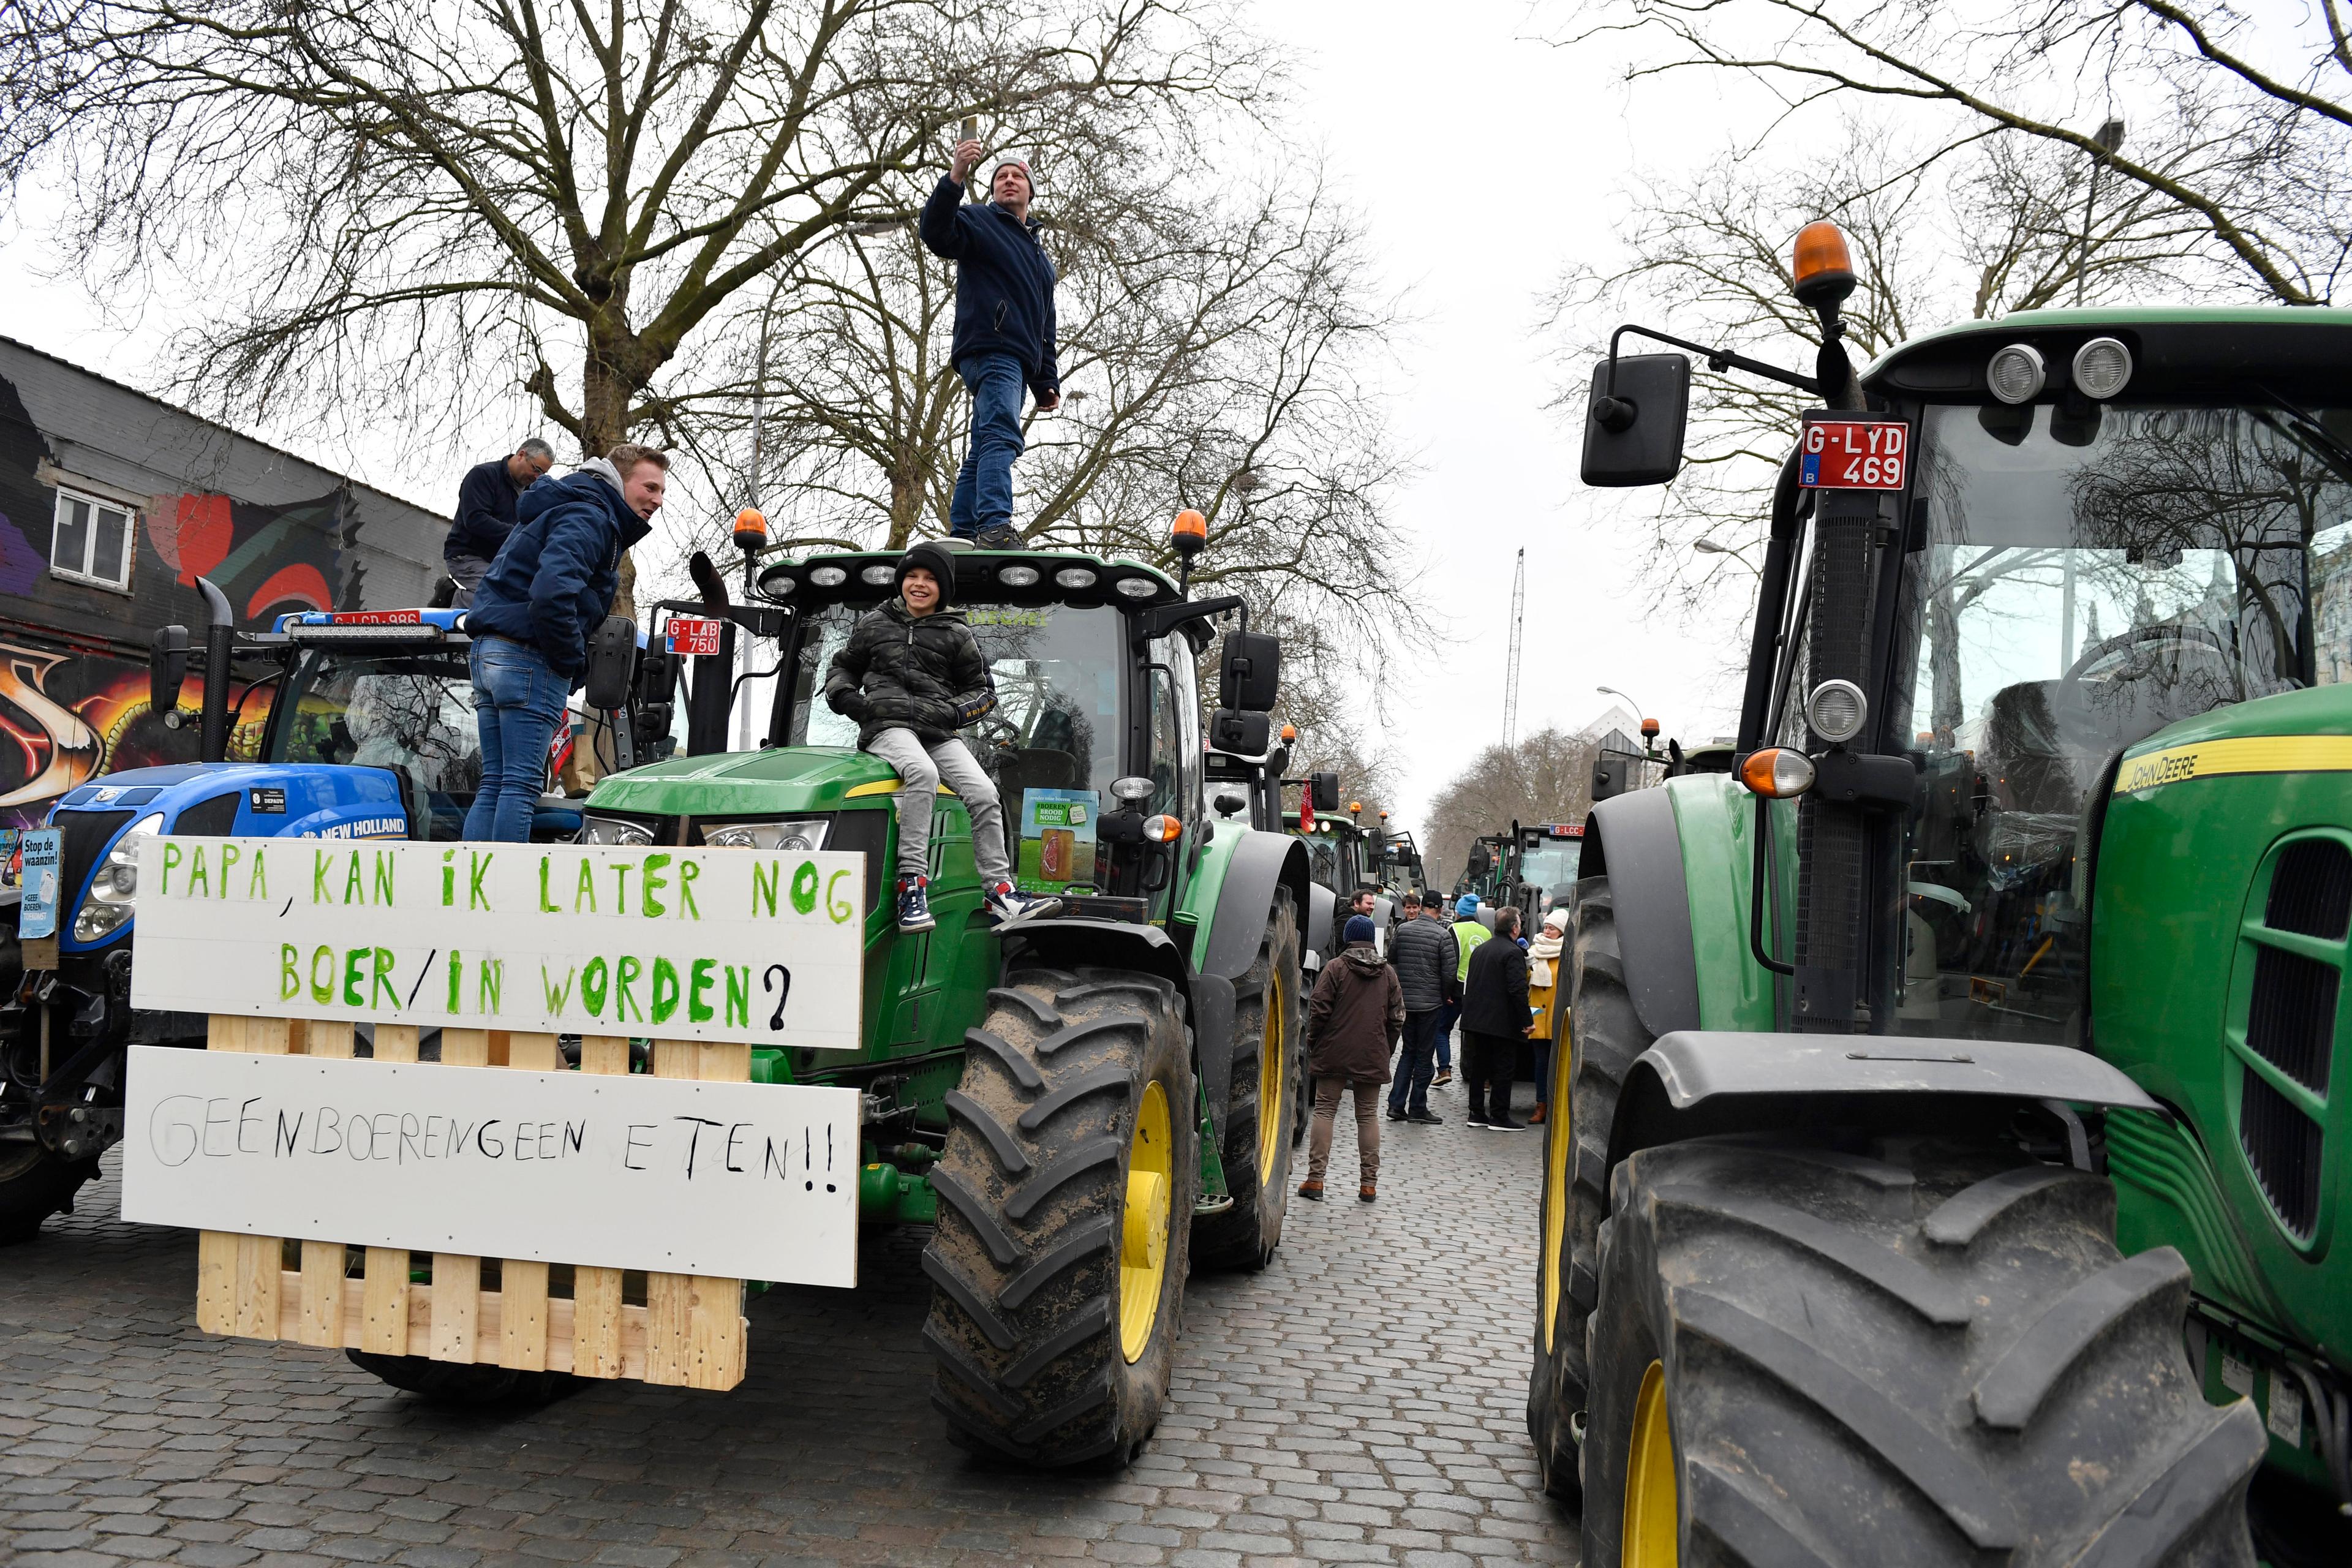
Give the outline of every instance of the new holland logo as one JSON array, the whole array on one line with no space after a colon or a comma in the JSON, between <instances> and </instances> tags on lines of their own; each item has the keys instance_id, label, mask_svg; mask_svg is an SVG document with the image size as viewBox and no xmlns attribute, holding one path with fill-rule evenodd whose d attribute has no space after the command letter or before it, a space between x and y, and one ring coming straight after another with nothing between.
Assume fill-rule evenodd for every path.
<instances>
[{"instance_id":1,"label":"new holland logo","mask_svg":"<svg viewBox=\"0 0 2352 1568\"><path fill-rule=\"evenodd\" d=\"M305 837L346 839L351 838L406 837L405 818L380 816L358 819L324 827L304 834Z\"/></svg>"},{"instance_id":2,"label":"new holland logo","mask_svg":"<svg viewBox=\"0 0 2352 1568\"><path fill-rule=\"evenodd\" d=\"M2175 747L2126 758L2118 770L2115 788L2116 794L2140 794L2189 780L2238 774L2352 772L2352 736L2266 736L2232 738Z\"/></svg>"}]
</instances>

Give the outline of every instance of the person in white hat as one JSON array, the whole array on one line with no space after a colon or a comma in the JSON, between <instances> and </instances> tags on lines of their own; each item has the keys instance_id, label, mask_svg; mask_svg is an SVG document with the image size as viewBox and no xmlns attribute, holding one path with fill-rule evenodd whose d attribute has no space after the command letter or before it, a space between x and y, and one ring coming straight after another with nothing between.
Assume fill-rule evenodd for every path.
<instances>
[{"instance_id":1,"label":"person in white hat","mask_svg":"<svg viewBox=\"0 0 2352 1568\"><path fill-rule=\"evenodd\" d=\"M1021 418L1024 388L1034 395L1038 410L1049 411L1060 405L1055 303L1055 273L1030 213L1036 191L1032 166L1017 153L1000 153L990 167L991 202L977 206L964 203L965 182L983 156L981 142L967 140L955 146L950 171L939 183L921 214L918 230L928 249L958 264L956 310L951 358L974 399L971 437L950 505L950 534L990 549L1018 549L1024 541L1012 525L1012 466L1024 448Z\"/></svg>"}]
</instances>

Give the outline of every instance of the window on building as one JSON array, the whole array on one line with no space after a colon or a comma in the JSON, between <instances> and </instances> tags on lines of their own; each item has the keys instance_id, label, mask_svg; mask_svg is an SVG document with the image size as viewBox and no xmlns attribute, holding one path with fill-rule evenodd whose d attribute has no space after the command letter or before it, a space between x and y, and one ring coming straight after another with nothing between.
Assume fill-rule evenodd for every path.
<instances>
[{"instance_id":1,"label":"window on building","mask_svg":"<svg viewBox=\"0 0 2352 1568\"><path fill-rule=\"evenodd\" d=\"M117 589L128 589L131 553L131 512L120 505L60 489L58 493L51 552L51 570L58 576Z\"/></svg>"}]
</instances>

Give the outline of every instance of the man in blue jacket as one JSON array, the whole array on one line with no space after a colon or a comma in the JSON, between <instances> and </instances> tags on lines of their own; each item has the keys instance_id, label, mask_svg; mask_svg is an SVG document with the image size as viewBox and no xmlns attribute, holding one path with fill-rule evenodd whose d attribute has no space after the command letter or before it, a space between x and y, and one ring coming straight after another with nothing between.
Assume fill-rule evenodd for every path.
<instances>
[{"instance_id":1,"label":"man in blue jacket","mask_svg":"<svg viewBox=\"0 0 2352 1568\"><path fill-rule=\"evenodd\" d=\"M952 360L974 400L969 445L950 505L950 536L974 541L985 549L1018 549L1024 541L1012 525L1012 466L1024 448L1021 416L1024 388L1033 391L1040 412L1059 407L1054 268L1029 213L1035 193L1030 165L1015 154L999 154L991 173L992 203L980 206L964 204L965 181L983 153L977 140L956 146L950 173L941 178L921 214L918 231L928 249L958 264Z\"/></svg>"},{"instance_id":2,"label":"man in blue jacket","mask_svg":"<svg viewBox=\"0 0 2352 1568\"><path fill-rule=\"evenodd\" d=\"M465 607L516 522L518 503L522 494L553 467L553 453L546 441L534 437L521 441L512 454L468 468L460 484L456 517L444 543L445 568L458 588L453 603Z\"/></svg>"},{"instance_id":3,"label":"man in blue jacket","mask_svg":"<svg viewBox=\"0 0 2352 1568\"><path fill-rule=\"evenodd\" d=\"M520 500L517 523L478 588L467 621L482 764L481 784L465 821L467 839L525 842L544 783L554 727L565 720L569 693L583 682L589 637L612 610L624 553L650 532L649 520L663 502L668 458L657 449L625 443L562 479L533 485Z\"/></svg>"}]
</instances>

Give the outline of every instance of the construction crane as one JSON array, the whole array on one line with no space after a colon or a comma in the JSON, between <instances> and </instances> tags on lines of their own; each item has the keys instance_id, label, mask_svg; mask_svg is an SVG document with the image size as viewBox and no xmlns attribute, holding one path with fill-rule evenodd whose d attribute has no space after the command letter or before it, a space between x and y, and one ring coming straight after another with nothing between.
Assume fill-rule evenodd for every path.
<instances>
[{"instance_id":1,"label":"construction crane","mask_svg":"<svg viewBox=\"0 0 2352 1568\"><path fill-rule=\"evenodd\" d=\"M1513 585L1503 729L1503 744L1507 750L1515 745L1520 676L1524 612L1525 552L1522 547L1517 552Z\"/></svg>"}]
</instances>

